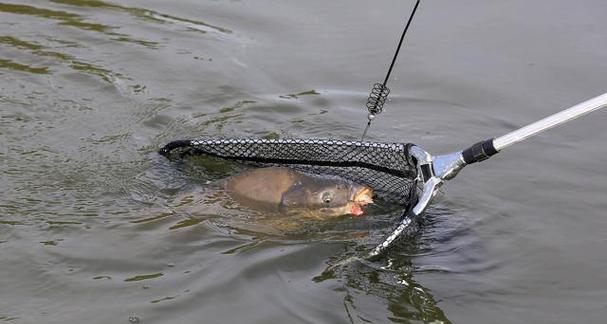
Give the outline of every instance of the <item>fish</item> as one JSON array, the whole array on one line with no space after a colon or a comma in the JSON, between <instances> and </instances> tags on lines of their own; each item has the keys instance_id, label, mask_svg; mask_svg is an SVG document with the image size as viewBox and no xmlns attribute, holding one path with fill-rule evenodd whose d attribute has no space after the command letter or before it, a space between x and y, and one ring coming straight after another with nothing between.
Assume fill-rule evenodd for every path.
<instances>
[{"instance_id":1,"label":"fish","mask_svg":"<svg viewBox=\"0 0 607 324\"><path fill-rule=\"evenodd\" d=\"M346 215L360 216L364 214L363 207L373 202L373 189L365 185L358 184L352 181L337 177L316 175L301 172L285 167L269 167L249 169L230 177L224 181L224 188L227 193L234 201L243 206L259 210L273 211L291 215L296 214L319 219L324 219Z\"/></svg>"}]
</instances>

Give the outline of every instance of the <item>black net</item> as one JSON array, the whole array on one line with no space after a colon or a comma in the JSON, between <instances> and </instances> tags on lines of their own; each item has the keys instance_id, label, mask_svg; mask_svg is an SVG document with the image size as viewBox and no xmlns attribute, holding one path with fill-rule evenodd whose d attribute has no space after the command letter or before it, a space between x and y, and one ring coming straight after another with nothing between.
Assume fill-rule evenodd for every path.
<instances>
[{"instance_id":1,"label":"black net","mask_svg":"<svg viewBox=\"0 0 607 324\"><path fill-rule=\"evenodd\" d=\"M409 153L409 149L412 144L392 143L382 143L313 139L295 139L279 140L257 139L212 139L210 140L183 140L171 142L160 150L160 154L167 156L177 155L181 157L185 155L205 155L255 166L283 166L310 173L334 175L362 184L370 186L379 197L388 201L406 205L415 198L416 190L417 168Z\"/></svg>"}]
</instances>

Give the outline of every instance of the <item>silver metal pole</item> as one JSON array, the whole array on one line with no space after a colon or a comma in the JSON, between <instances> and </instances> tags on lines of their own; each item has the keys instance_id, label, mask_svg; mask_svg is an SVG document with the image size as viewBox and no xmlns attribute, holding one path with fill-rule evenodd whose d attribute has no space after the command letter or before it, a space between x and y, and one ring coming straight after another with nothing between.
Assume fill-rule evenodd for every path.
<instances>
[{"instance_id":1,"label":"silver metal pole","mask_svg":"<svg viewBox=\"0 0 607 324\"><path fill-rule=\"evenodd\" d=\"M546 130L577 118L596 110L607 107L607 93L583 102L565 110L547 117L514 131L494 139L493 145L498 152L511 145L519 142Z\"/></svg>"},{"instance_id":2,"label":"silver metal pole","mask_svg":"<svg viewBox=\"0 0 607 324\"><path fill-rule=\"evenodd\" d=\"M543 131L567 122L596 110L607 107L607 93L606 93L567 109L497 138L479 142L465 150L443 155L433 156L416 146L411 147L410 154L416 158L420 174L424 174L424 185L422 194L414 208L410 210L408 214L403 215L401 222L389 235L385 237L384 241L368 254L368 258L375 258L381 255L393 245L396 239L403 235L415 217L419 216L428 206L439 187L447 180L454 178L462 168L469 164L483 161L504 148L521 141ZM424 167L431 171L424 172Z\"/></svg>"}]
</instances>

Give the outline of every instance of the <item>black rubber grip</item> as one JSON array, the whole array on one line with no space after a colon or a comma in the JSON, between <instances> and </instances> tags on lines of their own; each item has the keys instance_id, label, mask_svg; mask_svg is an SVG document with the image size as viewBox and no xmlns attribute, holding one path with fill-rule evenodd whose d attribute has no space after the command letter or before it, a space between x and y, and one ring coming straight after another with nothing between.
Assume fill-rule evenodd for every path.
<instances>
[{"instance_id":1,"label":"black rubber grip","mask_svg":"<svg viewBox=\"0 0 607 324\"><path fill-rule=\"evenodd\" d=\"M191 145L191 141L189 140L177 140L171 142L167 144L158 151L158 153L164 156L168 156L171 151L177 148L183 147L187 147Z\"/></svg>"},{"instance_id":2,"label":"black rubber grip","mask_svg":"<svg viewBox=\"0 0 607 324\"><path fill-rule=\"evenodd\" d=\"M462 152L464 160L467 164L471 164L477 162L483 161L487 159L491 156L496 154L498 152L493 145L493 138L484 141L478 142Z\"/></svg>"}]
</instances>

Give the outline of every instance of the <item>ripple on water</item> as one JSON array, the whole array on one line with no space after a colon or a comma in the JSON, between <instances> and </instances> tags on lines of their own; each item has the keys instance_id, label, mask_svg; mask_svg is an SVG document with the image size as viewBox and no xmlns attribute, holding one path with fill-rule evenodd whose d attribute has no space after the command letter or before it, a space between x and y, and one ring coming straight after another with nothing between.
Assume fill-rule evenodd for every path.
<instances>
[{"instance_id":1,"label":"ripple on water","mask_svg":"<svg viewBox=\"0 0 607 324\"><path fill-rule=\"evenodd\" d=\"M443 197L429 210L418 234L408 238L382 260L371 262L356 258L376 245L394 225L398 208L371 207L365 218L341 218L328 222L296 222L241 208L222 195L212 183L241 169L218 160L198 158L170 161L156 154L158 148L173 139L208 137L326 137L358 139L364 125L369 82L393 52L391 31L411 4L397 1L392 11L366 1L354 1L347 6L329 2L209 1L0 0L0 321L20 323L126 322L189 323L271 323L448 322L451 316L461 322L567 322L601 320L604 308L604 238L601 195L605 193L601 136L586 137L589 128L601 129L600 113L585 121L591 127L571 127L555 141L540 137L547 151L537 155L537 143L511 151L517 161L494 159L492 172L479 167L448 186L469 185L470 197L455 190L449 193L458 203ZM440 153L513 128L535 114L539 116L591 94L605 84L603 42L598 42L605 20L596 4L582 6L553 1L548 19L541 19L544 5L525 1L479 1L462 15L451 15L453 1L436 1L421 16L399 70L404 77L391 80L392 99L369 133L369 140L411 142L432 146ZM536 170L523 181L537 189L495 184L505 175L520 175L521 170ZM588 200L584 206L566 203L576 197ZM512 37L524 31L539 37ZM582 165L575 158L587 156Z\"/></svg>"}]
</instances>

